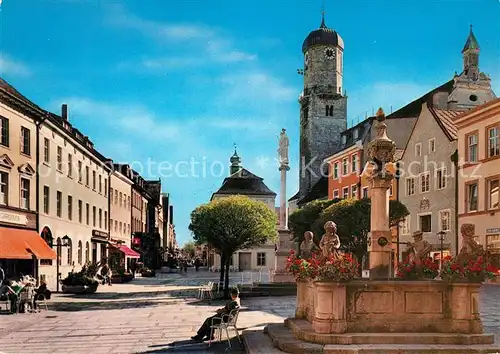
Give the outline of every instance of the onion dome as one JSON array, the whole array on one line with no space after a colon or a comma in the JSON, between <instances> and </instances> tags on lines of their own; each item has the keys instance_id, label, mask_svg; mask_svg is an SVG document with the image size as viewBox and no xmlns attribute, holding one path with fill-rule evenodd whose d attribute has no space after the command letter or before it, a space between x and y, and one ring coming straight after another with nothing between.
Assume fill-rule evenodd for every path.
<instances>
[{"instance_id":1,"label":"onion dome","mask_svg":"<svg viewBox=\"0 0 500 354\"><path fill-rule=\"evenodd\" d=\"M340 36L335 30L331 29L326 26L323 13L322 22L320 28L309 33L303 43L302 48L303 54L310 48L316 46L337 46L343 49L344 47L344 42Z\"/></svg>"}]
</instances>

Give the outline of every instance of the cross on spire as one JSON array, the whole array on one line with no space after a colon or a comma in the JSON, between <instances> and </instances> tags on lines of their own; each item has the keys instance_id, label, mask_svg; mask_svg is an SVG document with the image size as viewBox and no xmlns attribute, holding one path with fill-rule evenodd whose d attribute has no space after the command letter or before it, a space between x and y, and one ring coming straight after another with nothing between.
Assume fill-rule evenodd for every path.
<instances>
[{"instance_id":1,"label":"cross on spire","mask_svg":"<svg viewBox=\"0 0 500 354\"><path fill-rule=\"evenodd\" d=\"M321 28L326 28L325 19L325 0L323 0L322 3L321 9L322 21L320 27Z\"/></svg>"}]
</instances>

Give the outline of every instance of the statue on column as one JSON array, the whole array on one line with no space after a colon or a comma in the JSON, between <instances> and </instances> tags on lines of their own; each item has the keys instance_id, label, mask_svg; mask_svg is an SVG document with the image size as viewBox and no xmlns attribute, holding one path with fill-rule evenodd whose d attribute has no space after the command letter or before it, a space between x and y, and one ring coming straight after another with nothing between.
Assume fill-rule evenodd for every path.
<instances>
[{"instance_id":1,"label":"statue on column","mask_svg":"<svg viewBox=\"0 0 500 354\"><path fill-rule=\"evenodd\" d=\"M432 250L432 245L428 242L423 239L423 231L417 231L413 233L414 242L410 242L407 244L409 251L409 261L414 262L419 265L426 259L430 257L430 253Z\"/></svg>"},{"instance_id":2,"label":"statue on column","mask_svg":"<svg viewBox=\"0 0 500 354\"><path fill-rule=\"evenodd\" d=\"M337 228L336 224L332 221L327 221L324 226L325 232L320 242L321 256L321 261L325 261L325 260L333 258L335 259L340 257L340 247L341 245L339 237L336 232L337 232Z\"/></svg>"},{"instance_id":3,"label":"statue on column","mask_svg":"<svg viewBox=\"0 0 500 354\"><path fill-rule=\"evenodd\" d=\"M300 245L300 254L302 258L306 259L311 257L316 248L316 246L313 240L314 234L310 231L306 231L304 234L304 240Z\"/></svg>"},{"instance_id":4,"label":"statue on column","mask_svg":"<svg viewBox=\"0 0 500 354\"><path fill-rule=\"evenodd\" d=\"M286 129L283 128L280 134L279 141L278 157L280 166L283 165L288 165L289 163L288 154L289 140L286 134Z\"/></svg>"}]
</instances>

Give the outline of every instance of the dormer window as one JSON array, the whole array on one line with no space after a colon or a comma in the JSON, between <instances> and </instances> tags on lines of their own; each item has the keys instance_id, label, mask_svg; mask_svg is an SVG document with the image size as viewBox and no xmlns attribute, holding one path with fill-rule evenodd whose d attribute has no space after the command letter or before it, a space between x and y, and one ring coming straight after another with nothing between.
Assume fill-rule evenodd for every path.
<instances>
[{"instance_id":1,"label":"dormer window","mask_svg":"<svg viewBox=\"0 0 500 354\"><path fill-rule=\"evenodd\" d=\"M353 139L356 139L354 140L358 139L358 134L359 136L358 129L354 129L353 134Z\"/></svg>"},{"instance_id":2,"label":"dormer window","mask_svg":"<svg viewBox=\"0 0 500 354\"><path fill-rule=\"evenodd\" d=\"M342 138L342 144L345 145L346 143L346 135L343 135Z\"/></svg>"}]
</instances>

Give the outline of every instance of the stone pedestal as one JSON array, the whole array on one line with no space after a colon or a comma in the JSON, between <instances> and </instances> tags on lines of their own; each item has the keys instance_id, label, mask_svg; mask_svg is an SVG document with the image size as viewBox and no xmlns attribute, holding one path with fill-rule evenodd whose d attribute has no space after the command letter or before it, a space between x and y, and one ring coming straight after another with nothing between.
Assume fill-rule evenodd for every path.
<instances>
[{"instance_id":1,"label":"stone pedestal","mask_svg":"<svg viewBox=\"0 0 500 354\"><path fill-rule=\"evenodd\" d=\"M296 244L291 239L291 231L285 228L278 228L278 248L275 255L275 267L271 275L271 282L283 283L294 282L295 280L293 276L289 274L285 271L286 263L287 258L289 255L290 250L295 249Z\"/></svg>"}]
</instances>

